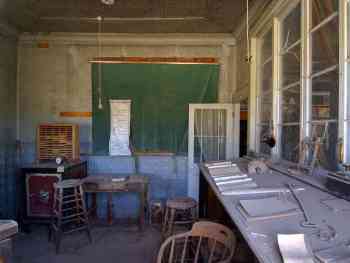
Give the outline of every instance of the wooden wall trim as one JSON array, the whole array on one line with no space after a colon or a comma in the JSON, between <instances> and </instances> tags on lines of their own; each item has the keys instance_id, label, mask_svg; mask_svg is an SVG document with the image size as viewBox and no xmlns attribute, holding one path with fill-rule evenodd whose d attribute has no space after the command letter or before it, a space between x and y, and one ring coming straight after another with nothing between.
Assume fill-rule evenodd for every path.
<instances>
[{"instance_id":1,"label":"wooden wall trim","mask_svg":"<svg viewBox=\"0 0 350 263\"><path fill-rule=\"evenodd\" d=\"M102 57L98 58L94 58L88 62L93 63L125 63L148 64L219 64L219 59L214 57L201 57L195 58L175 57Z\"/></svg>"},{"instance_id":2,"label":"wooden wall trim","mask_svg":"<svg viewBox=\"0 0 350 263\"><path fill-rule=\"evenodd\" d=\"M88 118L92 117L92 112L60 112L60 117L83 117Z\"/></svg>"}]
</instances>

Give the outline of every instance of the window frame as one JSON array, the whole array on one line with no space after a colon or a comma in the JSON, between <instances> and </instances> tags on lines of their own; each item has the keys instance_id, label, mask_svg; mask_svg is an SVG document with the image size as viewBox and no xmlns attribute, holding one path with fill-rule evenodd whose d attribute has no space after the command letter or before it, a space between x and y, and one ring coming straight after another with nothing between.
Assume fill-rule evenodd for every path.
<instances>
[{"instance_id":1,"label":"window frame","mask_svg":"<svg viewBox=\"0 0 350 263\"><path fill-rule=\"evenodd\" d=\"M340 26L339 59L339 71L340 75L339 82L339 95L340 99L339 104L339 112L338 137L342 146L340 155L341 154L340 158L343 163L350 163L350 105L349 107L350 100L350 81L349 77L350 63L350 45L349 41L350 19L349 17L350 13L350 0L339 0L339 22Z\"/></svg>"},{"instance_id":2,"label":"window frame","mask_svg":"<svg viewBox=\"0 0 350 263\"><path fill-rule=\"evenodd\" d=\"M272 72L271 77L273 80L274 52L273 43L274 37L273 22L266 27L266 28L261 34L257 40L256 46L258 50L256 53L257 55L257 71L256 69L257 77L257 86L255 102L256 104L256 135L255 139L256 151L263 156L269 157L272 153L269 154L261 152L260 142L261 138L260 139L261 131L263 126L267 126L271 125L261 121L261 116L262 112L261 107L262 96L270 94L273 96L273 87L266 91L262 92L262 79L263 69L267 64L271 63L272 68ZM262 60L263 40L271 31L271 55L263 61ZM271 118L268 122L272 123L273 119L273 109L271 112ZM272 100L272 107L274 103Z\"/></svg>"},{"instance_id":3,"label":"window frame","mask_svg":"<svg viewBox=\"0 0 350 263\"><path fill-rule=\"evenodd\" d=\"M278 135L277 142L277 155L279 159L283 159L282 145L283 129L285 127L295 126L299 126L299 145L302 139L302 110L300 110L299 121L295 122L285 122L283 119L283 92L294 88L299 86L300 94L300 107L302 104L302 68L303 60L302 62L303 54L302 55L303 47L303 43L302 39L303 35L302 10L302 1L300 0L295 2L289 6L277 17L276 21L276 25L278 32L277 46L276 47L277 57L276 59L278 64L276 69L279 77L276 86L278 98L278 106L276 114L277 118ZM282 29L284 20L300 5L300 34L298 39L289 45L285 48L282 47ZM295 48L299 48L300 55L299 72L299 80L290 83L285 85L282 84L283 78L283 56L289 51Z\"/></svg>"},{"instance_id":4,"label":"window frame","mask_svg":"<svg viewBox=\"0 0 350 263\"><path fill-rule=\"evenodd\" d=\"M282 95L280 86L281 74L280 48L281 30L281 23L294 9L299 3L301 6L301 30L300 43L301 69L300 86L301 90L300 111L300 142L311 135L312 129L312 78L337 70L339 78L339 97L338 102L339 106L338 117L336 121L338 124L338 138L345 147L342 147L342 161L345 163L350 163L350 82L348 75L350 74L350 47L348 41L350 26L350 0L338 0L339 4L339 9L326 17L317 25L313 26L312 21L312 0L295 0L291 1L284 1L271 8L264 18L261 18L261 23L252 30L251 48L252 48L251 54L257 57L252 59L251 67L250 82L251 90L249 103L251 119L249 130L249 150L260 153L259 145L260 131L260 109L259 105L261 78L261 66L260 64L261 48L260 44L262 37L273 27L273 32L272 36L273 40L273 113L272 118L274 135L278 145L272 150L273 157L281 158L282 115L281 104ZM316 72L312 73L312 34L316 32L333 20L338 18L339 32L339 56L338 63ZM298 85L295 83L290 83L291 86ZM297 41L288 48L294 45L298 45Z\"/></svg>"}]
</instances>

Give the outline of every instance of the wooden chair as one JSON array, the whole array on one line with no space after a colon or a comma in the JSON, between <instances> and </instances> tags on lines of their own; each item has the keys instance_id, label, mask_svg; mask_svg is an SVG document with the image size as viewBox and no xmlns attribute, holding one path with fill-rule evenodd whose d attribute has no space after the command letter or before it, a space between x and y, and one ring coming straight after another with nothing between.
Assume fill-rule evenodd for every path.
<instances>
[{"instance_id":1,"label":"wooden chair","mask_svg":"<svg viewBox=\"0 0 350 263\"><path fill-rule=\"evenodd\" d=\"M187 262L196 263L200 262L217 263L226 263L231 262L232 257L233 257L236 245L236 238L231 230L225 226L212 222L202 221L194 224L191 231L184 233L175 235L170 237L162 244L158 254L157 263L183 263Z\"/></svg>"}]
</instances>

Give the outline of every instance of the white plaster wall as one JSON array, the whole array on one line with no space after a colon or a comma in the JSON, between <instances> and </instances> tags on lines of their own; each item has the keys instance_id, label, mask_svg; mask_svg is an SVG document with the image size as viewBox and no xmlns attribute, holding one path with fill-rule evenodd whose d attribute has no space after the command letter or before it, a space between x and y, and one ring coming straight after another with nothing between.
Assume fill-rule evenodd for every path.
<instances>
[{"instance_id":1,"label":"white plaster wall","mask_svg":"<svg viewBox=\"0 0 350 263\"><path fill-rule=\"evenodd\" d=\"M82 152L89 152L91 139L91 118L60 118L59 113L63 111L91 111L91 69L89 59L99 56L96 41L91 40L84 42L75 40L73 34L71 40L51 37L48 41L50 48L37 48L38 38L22 38L19 44L18 86L19 96L19 124L20 138L23 144L28 146L29 155L33 150L33 144L35 140L35 129L40 122L75 122L81 125ZM197 44L169 44L169 40L166 36L162 36L165 44L149 45L142 45L139 39L136 44L121 44L109 42L103 45L102 56L110 57L131 56L160 57L217 57L220 61L222 71L220 77L219 102L230 102L235 83L229 73L233 71L233 45L216 44L206 41L201 44L199 39ZM116 37L109 40L121 40ZM197 40L193 36L191 39Z\"/></svg>"}]
</instances>

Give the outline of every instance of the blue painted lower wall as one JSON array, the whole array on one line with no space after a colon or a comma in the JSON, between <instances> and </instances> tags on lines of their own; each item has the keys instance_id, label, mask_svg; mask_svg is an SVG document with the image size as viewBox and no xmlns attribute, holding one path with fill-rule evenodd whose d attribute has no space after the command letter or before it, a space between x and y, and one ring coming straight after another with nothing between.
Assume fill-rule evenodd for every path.
<instances>
[{"instance_id":1,"label":"blue painted lower wall","mask_svg":"<svg viewBox=\"0 0 350 263\"><path fill-rule=\"evenodd\" d=\"M16 147L14 143L3 143L0 147L0 218L15 218L16 214L16 186L17 162Z\"/></svg>"}]
</instances>

